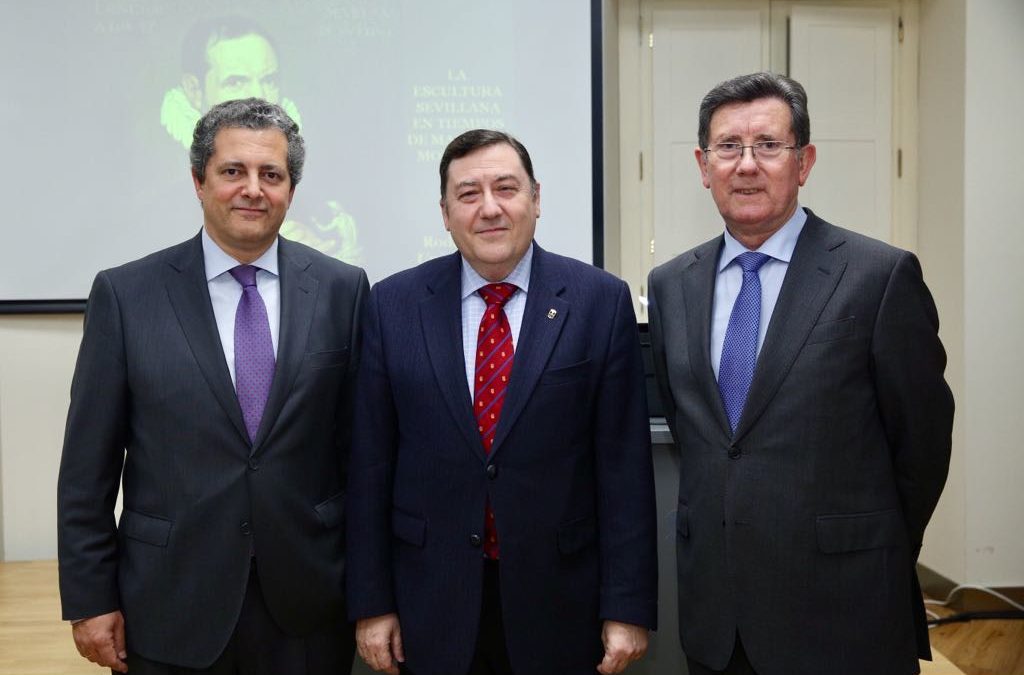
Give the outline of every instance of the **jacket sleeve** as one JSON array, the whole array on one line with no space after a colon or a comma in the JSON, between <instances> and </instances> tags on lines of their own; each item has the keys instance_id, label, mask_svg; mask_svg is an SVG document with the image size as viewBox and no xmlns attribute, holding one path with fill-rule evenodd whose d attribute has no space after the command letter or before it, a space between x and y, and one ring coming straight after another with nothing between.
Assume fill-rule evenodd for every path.
<instances>
[{"instance_id":1,"label":"jacket sleeve","mask_svg":"<svg viewBox=\"0 0 1024 675\"><path fill-rule=\"evenodd\" d=\"M600 377L596 397L593 435L595 447L598 487L598 516L601 565L600 614L602 618L656 629L657 625L657 553L656 511L648 412L645 391L644 373L637 326L628 288L623 282L617 295L605 365Z\"/></svg>"},{"instance_id":2,"label":"jacket sleeve","mask_svg":"<svg viewBox=\"0 0 1024 675\"><path fill-rule=\"evenodd\" d=\"M378 292L376 288L371 293L362 322L362 353L356 388L348 491L346 592L349 618L354 621L396 611L392 581L391 540L391 501L394 465L398 441L397 416L384 357Z\"/></svg>"},{"instance_id":3,"label":"jacket sleeve","mask_svg":"<svg viewBox=\"0 0 1024 675\"><path fill-rule=\"evenodd\" d=\"M84 331L71 388L71 397L58 480L58 538L59 580L63 618L67 620L87 618L119 609L117 573L118 555L114 508L129 435L129 395L120 309L116 293L107 274L101 272L95 279L87 304Z\"/></svg>"},{"instance_id":4,"label":"jacket sleeve","mask_svg":"<svg viewBox=\"0 0 1024 675\"><path fill-rule=\"evenodd\" d=\"M947 358L938 336L938 317L934 302L923 280L919 263L911 253L904 253L894 266L880 305L872 341L872 362L879 406L892 456L897 485L910 543L915 557L922 541L925 528L937 503L948 473L954 405L951 392L943 376Z\"/></svg>"},{"instance_id":5,"label":"jacket sleeve","mask_svg":"<svg viewBox=\"0 0 1024 675\"><path fill-rule=\"evenodd\" d=\"M676 406L671 393L667 368L664 338L661 317L661 308L656 298L656 287L661 284L656 277L658 270L652 270L648 277L648 303L649 330L653 367L662 410L674 442L672 446L674 452L678 452L679 448L678 441L680 437L676 428Z\"/></svg>"},{"instance_id":6,"label":"jacket sleeve","mask_svg":"<svg viewBox=\"0 0 1024 675\"><path fill-rule=\"evenodd\" d=\"M352 311L351 330L349 341L349 359L342 392L338 397L335 418L337 434L336 443L339 451L347 457L351 444L356 380L362 352L362 337L361 322L366 313L365 307L369 293L368 279L364 271L360 270L356 290L355 300Z\"/></svg>"}]
</instances>

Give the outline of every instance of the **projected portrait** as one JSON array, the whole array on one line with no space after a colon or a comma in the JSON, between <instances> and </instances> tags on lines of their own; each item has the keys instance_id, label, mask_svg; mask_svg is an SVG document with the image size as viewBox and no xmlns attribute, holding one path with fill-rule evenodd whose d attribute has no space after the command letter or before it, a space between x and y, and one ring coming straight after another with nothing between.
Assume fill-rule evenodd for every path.
<instances>
[{"instance_id":1,"label":"projected portrait","mask_svg":"<svg viewBox=\"0 0 1024 675\"><path fill-rule=\"evenodd\" d=\"M199 22L190 29L182 43L182 73L180 83L165 92L160 112L160 121L169 136L179 143L187 153L195 124L210 107L227 100L258 96L280 106L302 127L302 118L296 104L282 93L279 71L278 53L271 36L258 24L242 17L224 17ZM353 264L362 263L356 224L335 196L316 193L303 195L303 199L310 208L304 212L293 209L279 231L286 238L306 244L326 254Z\"/></svg>"},{"instance_id":2,"label":"projected portrait","mask_svg":"<svg viewBox=\"0 0 1024 675\"><path fill-rule=\"evenodd\" d=\"M495 21L494 2L374 0L57 0L20 4L16 21L0 21L0 49L12 67L0 68L0 127L16 161L0 171L19 199L9 201L8 222L32 225L7 228L16 238L0 249L0 301L86 299L96 271L177 243L201 228L204 214L195 199L187 149L197 120L218 103L258 96L280 107L299 124L309 149L305 171L280 232L285 236L365 269L371 282L454 250L454 243L437 221L437 166L444 148L456 135L473 128L506 129L549 151L544 153L546 184L551 188L543 218L559 225L544 229L543 246L580 259L592 256L599 213L594 213L593 159L603 156L594 146L592 85L590 3L519 0ZM64 161L69 147L88 162L67 193L56 200L25 176L45 175ZM50 265L35 265L24 250L50 250ZM88 101L88 105L72 105L74 124L68 124L68 101Z\"/></svg>"}]
</instances>

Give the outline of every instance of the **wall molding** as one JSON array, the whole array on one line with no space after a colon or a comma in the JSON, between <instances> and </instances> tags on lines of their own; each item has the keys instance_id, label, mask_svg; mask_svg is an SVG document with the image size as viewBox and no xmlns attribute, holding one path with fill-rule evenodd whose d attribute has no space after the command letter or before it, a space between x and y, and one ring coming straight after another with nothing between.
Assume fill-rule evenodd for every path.
<instances>
[{"instance_id":1,"label":"wall molding","mask_svg":"<svg viewBox=\"0 0 1024 675\"><path fill-rule=\"evenodd\" d=\"M960 591L953 597L947 606L959 612L997 611L1011 609L1001 600L983 591L971 587ZM919 563L916 568L923 593L931 599L945 600L951 591L960 584ZM1024 603L1024 587L1018 586L1009 587L989 587L994 591L998 592L1019 603Z\"/></svg>"}]
</instances>

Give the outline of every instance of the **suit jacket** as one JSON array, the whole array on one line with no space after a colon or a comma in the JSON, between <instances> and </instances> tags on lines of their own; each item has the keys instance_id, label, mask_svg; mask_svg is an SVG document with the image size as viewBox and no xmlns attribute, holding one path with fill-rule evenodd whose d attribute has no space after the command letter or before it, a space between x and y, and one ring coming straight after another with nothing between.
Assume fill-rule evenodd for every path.
<instances>
[{"instance_id":1,"label":"suit jacket","mask_svg":"<svg viewBox=\"0 0 1024 675\"><path fill-rule=\"evenodd\" d=\"M125 614L128 648L149 659L194 668L209 666L225 647L239 615L254 550L263 593L272 616L287 633L301 635L343 614L344 497L354 375L358 361L358 319L369 288L364 272L282 238L278 247L281 296L280 336L275 375L259 431L250 443L224 356L207 287L200 236L97 276L87 304L84 335L75 371L58 487L60 586L64 619L86 618L119 609ZM123 471L123 510L116 528L112 512Z\"/></svg>"},{"instance_id":2,"label":"suit jacket","mask_svg":"<svg viewBox=\"0 0 1024 675\"><path fill-rule=\"evenodd\" d=\"M408 667L417 675L466 673L473 653L480 614L484 559L477 535L482 535L486 499L492 504L500 540L500 585L509 658L517 673L593 673L602 656L601 625L603 618L654 627L656 619L656 531L652 465L641 356L633 310L625 283L589 265L544 251L535 245L528 295L512 373L490 456L486 456L478 433L465 371L461 326L461 257L458 253L428 262L379 283L372 290L364 325L364 361L359 379L351 472L348 587L349 616L356 619L398 612Z\"/></svg>"},{"instance_id":3,"label":"suit jacket","mask_svg":"<svg viewBox=\"0 0 1024 675\"><path fill-rule=\"evenodd\" d=\"M913 254L828 224L808 211L760 352L748 398L735 434L731 434L709 358L712 304L721 236L656 268L650 275L650 325L655 368L668 421L681 458L676 542L681 640L687 656L714 668L725 668L738 631L751 662L760 675L917 673L917 656L930 657L923 607L914 568L923 533L944 485L950 455L953 400L943 377L945 354L937 335L938 315Z\"/></svg>"}]
</instances>

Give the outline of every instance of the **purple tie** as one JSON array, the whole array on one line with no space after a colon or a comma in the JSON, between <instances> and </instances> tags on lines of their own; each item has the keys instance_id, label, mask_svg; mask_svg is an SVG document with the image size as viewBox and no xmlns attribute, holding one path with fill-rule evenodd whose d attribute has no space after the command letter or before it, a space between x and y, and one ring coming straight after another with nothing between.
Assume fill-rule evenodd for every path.
<instances>
[{"instance_id":1,"label":"purple tie","mask_svg":"<svg viewBox=\"0 0 1024 675\"><path fill-rule=\"evenodd\" d=\"M255 439L267 400L275 370L275 357L266 307L256 285L257 268L250 265L242 265L229 270L231 274L242 287L242 294L236 310L234 337L234 350L236 389L250 441Z\"/></svg>"}]
</instances>

